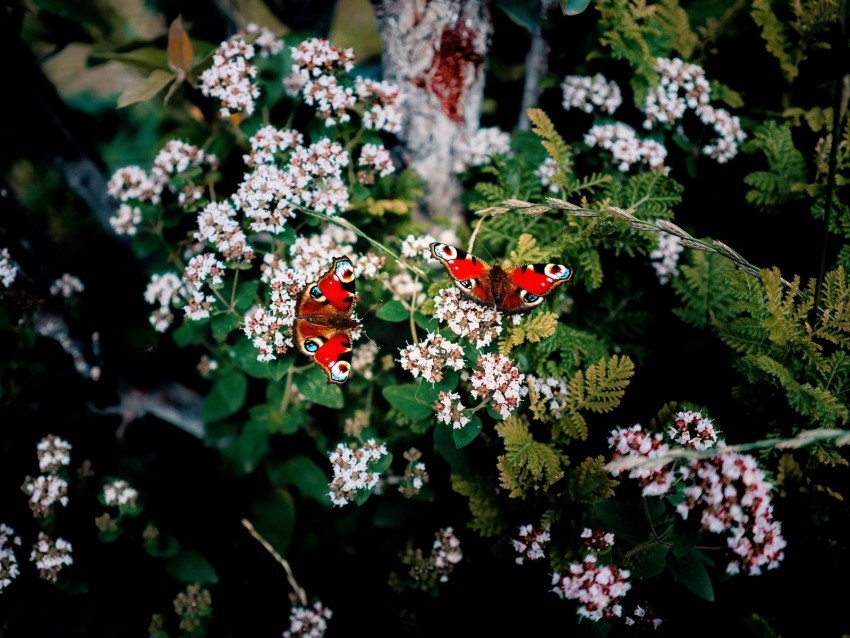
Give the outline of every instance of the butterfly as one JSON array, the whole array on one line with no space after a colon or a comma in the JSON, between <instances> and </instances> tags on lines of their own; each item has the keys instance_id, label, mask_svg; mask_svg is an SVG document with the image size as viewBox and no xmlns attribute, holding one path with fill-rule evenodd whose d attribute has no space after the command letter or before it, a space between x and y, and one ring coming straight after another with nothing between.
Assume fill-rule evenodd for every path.
<instances>
[{"instance_id":1,"label":"butterfly","mask_svg":"<svg viewBox=\"0 0 850 638\"><path fill-rule=\"evenodd\" d=\"M475 256L455 247L443 243L435 242L430 244L431 254L445 266L456 287L467 297L482 304L494 306L497 310L507 314L515 314L527 312L543 303L545 296L549 295L556 287L569 281L575 273L573 269L565 265L553 263L521 265L503 269L497 262L491 267Z\"/></svg>"},{"instance_id":2,"label":"butterfly","mask_svg":"<svg viewBox=\"0 0 850 638\"><path fill-rule=\"evenodd\" d=\"M351 315L357 298L355 291L355 273L352 261L346 256L334 258L332 266L315 283L309 284L301 291L296 303L293 333L295 343L301 352L312 359L328 375L328 383L340 385L347 381L351 372L352 331L360 327L359 321Z\"/></svg>"}]
</instances>

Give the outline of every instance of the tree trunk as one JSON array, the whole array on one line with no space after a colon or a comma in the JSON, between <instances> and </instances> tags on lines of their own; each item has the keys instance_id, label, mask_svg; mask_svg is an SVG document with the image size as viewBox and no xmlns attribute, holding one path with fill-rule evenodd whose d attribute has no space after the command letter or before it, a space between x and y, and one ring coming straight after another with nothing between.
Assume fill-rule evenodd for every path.
<instances>
[{"instance_id":1,"label":"tree trunk","mask_svg":"<svg viewBox=\"0 0 850 638\"><path fill-rule=\"evenodd\" d=\"M384 48L383 58L385 79L399 85L406 97L403 130L400 136L404 147L403 156L406 164L420 173L427 185L420 212L427 216L441 213L456 221L461 219L461 188L453 168L462 160L463 148L478 128L485 77L485 63L492 27L484 0L383 0L377 9L377 21Z\"/></svg>"}]
</instances>

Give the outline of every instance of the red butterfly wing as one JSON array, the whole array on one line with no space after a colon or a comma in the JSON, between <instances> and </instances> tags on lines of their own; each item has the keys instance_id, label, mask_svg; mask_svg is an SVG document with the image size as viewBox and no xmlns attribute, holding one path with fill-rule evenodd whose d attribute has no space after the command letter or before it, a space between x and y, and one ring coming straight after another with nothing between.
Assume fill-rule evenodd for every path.
<instances>
[{"instance_id":1,"label":"red butterfly wing","mask_svg":"<svg viewBox=\"0 0 850 638\"><path fill-rule=\"evenodd\" d=\"M351 369L351 330L360 324L350 316L356 299L353 262L347 257L337 257L330 268L318 281L305 287L296 304L296 319L293 326L294 340L300 351L314 361L327 374L329 383L342 384L349 378Z\"/></svg>"},{"instance_id":2,"label":"red butterfly wing","mask_svg":"<svg viewBox=\"0 0 850 638\"><path fill-rule=\"evenodd\" d=\"M444 265L457 288L465 295L480 303L491 305L495 304L490 277L491 268L475 256L455 247L441 243L435 242L430 245L432 255Z\"/></svg>"},{"instance_id":3,"label":"red butterfly wing","mask_svg":"<svg viewBox=\"0 0 850 638\"><path fill-rule=\"evenodd\" d=\"M498 306L499 310L509 314L526 312L542 304L545 296L549 295L556 287L569 281L574 273L573 269L561 264L551 263L547 264L532 264L513 267L504 271L504 289L501 301Z\"/></svg>"},{"instance_id":4,"label":"red butterfly wing","mask_svg":"<svg viewBox=\"0 0 850 638\"><path fill-rule=\"evenodd\" d=\"M328 383L341 384L348 380L351 370L351 342L348 330L331 326L315 324L305 320L296 320L294 328L295 341L302 353L312 358L315 363L324 370L328 377Z\"/></svg>"}]
</instances>

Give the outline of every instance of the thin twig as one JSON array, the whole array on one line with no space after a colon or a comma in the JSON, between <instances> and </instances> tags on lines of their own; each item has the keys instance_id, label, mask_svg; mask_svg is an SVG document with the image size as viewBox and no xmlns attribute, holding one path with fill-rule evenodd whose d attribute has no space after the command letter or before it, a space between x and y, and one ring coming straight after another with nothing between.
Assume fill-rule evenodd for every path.
<instances>
[{"instance_id":1,"label":"thin twig","mask_svg":"<svg viewBox=\"0 0 850 638\"><path fill-rule=\"evenodd\" d=\"M302 606L306 607L307 603L306 592L296 581L290 565L257 531L248 519L242 519L242 524L248 531L275 559L284 569L286 573L288 581Z\"/></svg>"}]
</instances>

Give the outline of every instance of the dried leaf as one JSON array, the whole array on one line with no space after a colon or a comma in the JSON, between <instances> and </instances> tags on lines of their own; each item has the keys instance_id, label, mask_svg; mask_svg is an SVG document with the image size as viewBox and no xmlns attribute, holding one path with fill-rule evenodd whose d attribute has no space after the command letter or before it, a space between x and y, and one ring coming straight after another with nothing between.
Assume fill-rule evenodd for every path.
<instances>
[{"instance_id":1,"label":"dried leaf","mask_svg":"<svg viewBox=\"0 0 850 638\"><path fill-rule=\"evenodd\" d=\"M143 102L151 99L163 89L170 82L175 79L176 75L174 73L157 69L153 71L147 78L128 88L120 95L117 101L117 107L122 108L139 102Z\"/></svg>"},{"instance_id":2,"label":"dried leaf","mask_svg":"<svg viewBox=\"0 0 850 638\"><path fill-rule=\"evenodd\" d=\"M182 24L181 16L178 15L172 22L169 28L167 52L168 56L169 67L182 78L187 74L191 67L193 58L193 47L190 39Z\"/></svg>"}]
</instances>

